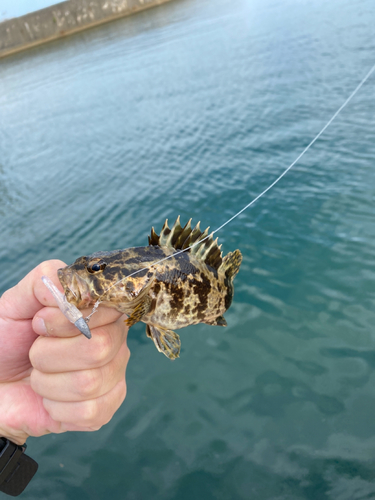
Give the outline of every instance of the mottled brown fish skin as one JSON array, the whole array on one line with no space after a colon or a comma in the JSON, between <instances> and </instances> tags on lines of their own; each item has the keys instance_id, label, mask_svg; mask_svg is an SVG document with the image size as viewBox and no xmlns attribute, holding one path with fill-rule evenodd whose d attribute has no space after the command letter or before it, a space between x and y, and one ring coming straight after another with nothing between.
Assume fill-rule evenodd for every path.
<instances>
[{"instance_id":1,"label":"mottled brown fish skin","mask_svg":"<svg viewBox=\"0 0 375 500\"><path fill-rule=\"evenodd\" d=\"M210 323L223 314L232 301L233 287L225 285L226 277L189 254L184 253L170 259L156 266L155 280L149 292L152 299L152 306L150 312L141 320L147 323L156 324L171 329L179 329L189 325L197 324L201 322Z\"/></svg>"},{"instance_id":2,"label":"mottled brown fish skin","mask_svg":"<svg viewBox=\"0 0 375 500\"><path fill-rule=\"evenodd\" d=\"M138 247L108 252L99 252L90 256L78 258L75 263L58 271L58 275L68 300L79 308L92 307L98 300L106 306L115 308L129 316L126 321L129 327L141 320L146 324L146 334L152 338L157 349L171 359L175 359L179 356L181 343L178 335L173 330L202 322L210 325L227 326L223 314L230 307L233 296L233 280L239 270L242 260L241 252L237 250L222 257L221 248L208 232L209 227L202 233L198 224L192 229L190 220L182 228L179 216L171 229L166 220L159 236L152 228L148 247Z\"/></svg>"},{"instance_id":3,"label":"mottled brown fish skin","mask_svg":"<svg viewBox=\"0 0 375 500\"><path fill-rule=\"evenodd\" d=\"M154 279L148 293L152 301L150 310L141 321L162 326L166 328L177 329L202 322L209 324L226 311L232 302L233 288L231 281L226 278L225 274L207 265L188 253L180 254L124 280L127 276L166 257L176 253L174 249L150 246L132 248L111 252L101 252L77 259L75 263L59 271L59 277L69 301L79 308L84 308L94 305L99 298L104 305L115 308L122 312L129 313L129 305L133 297L144 285L147 280ZM100 274L90 274L86 267L95 260L106 262L106 267ZM72 286L72 275L79 280L76 287ZM111 288L119 280L123 280Z\"/></svg>"}]
</instances>

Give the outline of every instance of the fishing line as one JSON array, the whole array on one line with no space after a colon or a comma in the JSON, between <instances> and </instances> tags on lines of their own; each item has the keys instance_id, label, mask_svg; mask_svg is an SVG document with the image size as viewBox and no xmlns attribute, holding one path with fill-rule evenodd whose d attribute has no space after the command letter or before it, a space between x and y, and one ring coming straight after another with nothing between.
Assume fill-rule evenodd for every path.
<instances>
[{"instance_id":1,"label":"fishing line","mask_svg":"<svg viewBox=\"0 0 375 500\"><path fill-rule=\"evenodd\" d=\"M220 226L205 237L187 248L174 253L146 267L142 268L123 278L106 289L96 302L91 313L85 319L87 322L96 311L100 303L101 303L100 298L110 290L121 282L145 270L152 268L152 267L180 254L189 251L193 248L209 238L214 234L219 231L249 208L279 182L293 167L304 155L321 136L339 114L347 105L357 93L375 70L375 63L373 66L345 101L333 115L320 131L314 138L304 149L294 161L282 172L278 178L274 181L249 203Z\"/></svg>"}]
</instances>

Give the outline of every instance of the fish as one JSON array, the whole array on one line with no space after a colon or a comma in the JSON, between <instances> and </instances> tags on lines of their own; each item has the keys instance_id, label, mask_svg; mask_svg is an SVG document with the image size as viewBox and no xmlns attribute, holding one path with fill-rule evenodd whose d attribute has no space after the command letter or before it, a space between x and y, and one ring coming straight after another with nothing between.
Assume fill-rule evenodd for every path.
<instances>
[{"instance_id":1,"label":"fish","mask_svg":"<svg viewBox=\"0 0 375 500\"><path fill-rule=\"evenodd\" d=\"M209 227L202 233L199 222L193 229L190 220L182 227L179 216L171 228L166 220L158 236L153 227L148 238L149 245L105 252L103 251L79 258L72 264L58 270L58 276L68 302L81 309L93 306L99 301L105 306L114 308L128 316L125 321L129 328L140 321L146 324L146 335L153 340L158 351L173 360L179 357L181 345L180 337L174 330L200 323L216 326L227 326L224 314L232 303L234 292L233 281L239 270L242 260L242 254L238 249L223 256L217 238L213 240L213 233L209 234Z\"/></svg>"}]
</instances>

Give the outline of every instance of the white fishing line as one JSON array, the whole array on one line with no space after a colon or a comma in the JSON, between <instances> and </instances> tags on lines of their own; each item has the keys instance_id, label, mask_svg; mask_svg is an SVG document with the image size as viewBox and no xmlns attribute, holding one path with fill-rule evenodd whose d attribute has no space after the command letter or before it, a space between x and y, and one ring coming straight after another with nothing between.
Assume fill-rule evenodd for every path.
<instances>
[{"instance_id":1,"label":"white fishing line","mask_svg":"<svg viewBox=\"0 0 375 500\"><path fill-rule=\"evenodd\" d=\"M347 99L341 106L334 114L331 118L321 130L315 137L305 148L296 159L292 162L288 168L284 170L282 174L270 185L262 192L248 204L213 232L214 233L220 230L237 217L256 202L260 198L265 194L283 178L287 173L302 157L319 138L334 120L338 115L346 106L357 93L363 85L375 70L375 64Z\"/></svg>"},{"instance_id":2,"label":"white fishing line","mask_svg":"<svg viewBox=\"0 0 375 500\"><path fill-rule=\"evenodd\" d=\"M200 244L214 234L219 231L249 208L279 182L293 167L320 137L335 119L338 115L347 105L357 93L375 70L375 63L374 65L349 96L314 138L291 164L283 171L281 175L249 203L220 226L203 239L196 242L192 245L183 250L174 253L146 267L142 268L123 278L106 289L101 296L108 292L112 288L121 282L137 274L169 259L183 253ZM101 301L98 299L94 306L92 313L86 318L87 322L97 309Z\"/></svg>"}]
</instances>

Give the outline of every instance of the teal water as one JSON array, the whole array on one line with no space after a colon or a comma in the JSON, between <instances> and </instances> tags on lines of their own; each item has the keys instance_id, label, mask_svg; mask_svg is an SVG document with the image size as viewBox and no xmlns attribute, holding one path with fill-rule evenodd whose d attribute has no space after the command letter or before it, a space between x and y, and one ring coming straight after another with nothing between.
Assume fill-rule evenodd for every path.
<instances>
[{"instance_id":1,"label":"teal water","mask_svg":"<svg viewBox=\"0 0 375 500\"><path fill-rule=\"evenodd\" d=\"M140 323L131 329L128 342L132 353L127 373L128 397L111 422L95 434L66 434L29 440L29 453L40 462L39 472L22 497L26 499L227 500L352 500L375 498L375 137L375 79L374 75L313 147L276 187L218 234L225 253L240 247L245 259L235 282L235 300L227 315L228 329L200 325L181 330L182 357L173 363L157 352ZM58 258L70 263L77 257L91 252L146 244L150 227L160 228L165 218L202 221L202 226L218 227L272 182L293 161L349 95L375 62L374 1L176 0L155 9L4 60L0 62L0 221L1 291L8 289L43 259Z\"/></svg>"}]
</instances>

